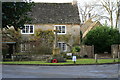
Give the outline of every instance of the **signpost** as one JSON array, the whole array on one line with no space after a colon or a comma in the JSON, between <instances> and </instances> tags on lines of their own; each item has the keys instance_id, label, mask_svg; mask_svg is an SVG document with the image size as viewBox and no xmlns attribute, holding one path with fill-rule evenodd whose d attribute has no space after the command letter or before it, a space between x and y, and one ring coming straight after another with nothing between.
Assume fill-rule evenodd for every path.
<instances>
[{"instance_id":1,"label":"signpost","mask_svg":"<svg viewBox=\"0 0 120 80\"><path fill-rule=\"evenodd\" d=\"M73 56L72 58L72 62L73 60L75 65L76 61L76 56Z\"/></svg>"}]
</instances>

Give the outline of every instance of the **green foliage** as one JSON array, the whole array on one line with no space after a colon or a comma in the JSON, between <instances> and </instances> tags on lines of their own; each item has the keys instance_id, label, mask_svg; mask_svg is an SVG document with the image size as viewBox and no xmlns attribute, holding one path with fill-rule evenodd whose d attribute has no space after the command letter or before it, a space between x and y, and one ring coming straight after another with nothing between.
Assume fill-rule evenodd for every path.
<instances>
[{"instance_id":1,"label":"green foliage","mask_svg":"<svg viewBox=\"0 0 120 80\"><path fill-rule=\"evenodd\" d=\"M110 53L112 43L113 44L120 44L120 34L118 30L116 29L111 28L106 26L101 26L97 27L89 32L86 36L85 41L84 39L84 44L89 45L94 45L95 49L95 53L99 53L108 52Z\"/></svg>"},{"instance_id":2,"label":"green foliage","mask_svg":"<svg viewBox=\"0 0 120 80\"><path fill-rule=\"evenodd\" d=\"M40 29L37 29L33 35L30 35L33 37L30 39L36 41L33 43L34 47L32 50L32 53L37 54L51 54L52 52L53 44L54 36L54 32L53 34L52 30L46 30L44 31Z\"/></svg>"},{"instance_id":3,"label":"green foliage","mask_svg":"<svg viewBox=\"0 0 120 80\"><path fill-rule=\"evenodd\" d=\"M66 53L62 53L62 56L67 59L72 59L72 55L70 56L67 55L67 51Z\"/></svg>"},{"instance_id":4,"label":"green foliage","mask_svg":"<svg viewBox=\"0 0 120 80\"><path fill-rule=\"evenodd\" d=\"M58 41L60 41L65 40L63 41L68 42L71 36L72 35L59 35L58 37L57 35Z\"/></svg>"},{"instance_id":5,"label":"green foliage","mask_svg":"<svg viewBox=\"0 0 120 80\"><path fill-rule=\"evenodd\" d=\"M61 54L58 54L54 55L48 59L47 58L47 62L52 62L53 59L57 59L59 63L60 62L66 62L66 58L64 58Z\"/></svg>"},{"instance_id":6,"label":"green foliage","mask_svg":"<svg viewBox=\"0 0 120 80\"><path fill-rule=\"evenodd\" d=\"M54 38L54 32L53 34L52 30L45 30L38 29L34 31L36 32L31 36L33 36L32 40L38 40L41 41L39 40L43 41L43 40L47 42L53 42Z\"/></svg>"},{"instance_id":7,"label":"green foliage","mask_svg":"<svg viewBox=\"0 0 120 80\"><path fill-rule=\"evenodd\" d=\"M72 52L75 53L76 52L80 52L80 46L76 46L72 48Z\"/></svg>"},{"instance_id":8,"label":"green foliage","mask_svg":"<svg viewBox=\"0 0 120 80\"><path fill-rule=\"evenodd\" d=\"M9 29L8 28L12 26L13 26L16 31L20 28L26 23L30 23L31 19L32 18L28 17L28 12L30 12L32 7L33 7L33 2L27 3L29 2L2 2L2 24L3 28Z\"/></svg>"}]
</instances>

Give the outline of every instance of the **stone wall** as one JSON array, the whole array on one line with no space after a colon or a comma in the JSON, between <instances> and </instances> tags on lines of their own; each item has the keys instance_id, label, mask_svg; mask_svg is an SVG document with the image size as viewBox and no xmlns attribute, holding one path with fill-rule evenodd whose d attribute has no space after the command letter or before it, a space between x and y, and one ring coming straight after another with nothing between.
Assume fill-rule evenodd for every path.
<instances>
[{"instance_id":1,"label":"stone wall","mask_svg":"<svg viewBox=\"0 0 120 80\"><path fill-rule=\"evenodd\" d=\"M54 25L65 25L66 27L66 34L58 34L58 38L59 37L62 35L66 37L62 38L62 40L57 41L60 42L65 42L67 45L67 52L71 51L70 45L71 46L72 46L76 44L80 44L80 25L78 24L33 24L34 26L34 30L40 29L43 30L54 30L55 26L54 28ZM31 37L31 35L27 34L22 34L22 39L29 41ZM66 38L68 38L67 42L66 39Z\"/></svg>"},{"instance_id":2,"label":"stone wall","mask_svg":"<svg viewBox=\"0 0 120 80\"><path fill-rule=\"evenodd\" d=\"M86 54L89 58L93 58L94 56L94 46L83 45L81 46L80 55L84 57Z\"/></svg>"},{"instance_id":3,"label":"stone wall","mask_svg":"<svg viewBox=\"0 0 120 80\"><path fill-rule=\"evenodd\" d=\"M111 54L115 56L115 58L118 57L118 52L120 55L120 45L112 45L111 48Z\"/></svg>"}]
</instances>

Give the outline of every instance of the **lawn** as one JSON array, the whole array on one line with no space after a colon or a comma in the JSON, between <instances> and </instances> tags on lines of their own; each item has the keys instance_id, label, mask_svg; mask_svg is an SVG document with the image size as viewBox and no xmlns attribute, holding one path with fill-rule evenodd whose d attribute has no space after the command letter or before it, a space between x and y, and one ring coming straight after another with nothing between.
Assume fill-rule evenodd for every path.
<instances>
[{"instance_id":1,"label":"lawn","mask_svg":"<svg viewBox=\"0 0 120 80\"><path fill-rule=\"evenodd\" d=\"M67 62L59 63L48 63L44 61L16 61L4 62L0 62L0 63L5 64L48 64L57 65L70 64L74 64L72 60L67 60ZM76 64L96 64L96 63L94 59L77 59ZM97 64L104 63L113 63L115 61L112 59L99 59ZM118 62L118 59L116 59L115 62Z\"/></svg>"}]
</instances>

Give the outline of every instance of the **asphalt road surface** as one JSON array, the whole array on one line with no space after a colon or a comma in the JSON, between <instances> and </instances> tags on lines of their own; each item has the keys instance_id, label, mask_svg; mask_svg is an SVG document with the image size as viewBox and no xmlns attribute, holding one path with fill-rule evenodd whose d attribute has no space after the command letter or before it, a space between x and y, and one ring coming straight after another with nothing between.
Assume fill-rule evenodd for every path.
<instances>
[{"instance_id":1,"label":"asphalt road surface","mask_svg":"<svg viewBox=\"0 0 120 80\"><path fill-rule=\"evenodd\" d=\"M28 65L30 66L26 65L27 66L23 65L3 65L2 70L2 77L5 78L118 78L118 75L120 75L119 68L119 66L120 64L110 64L108 65L87 65L71 66L38 66L30 65L32 66Z\"/></svg>"}]
</instances>

